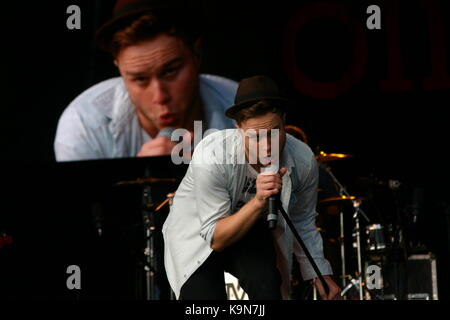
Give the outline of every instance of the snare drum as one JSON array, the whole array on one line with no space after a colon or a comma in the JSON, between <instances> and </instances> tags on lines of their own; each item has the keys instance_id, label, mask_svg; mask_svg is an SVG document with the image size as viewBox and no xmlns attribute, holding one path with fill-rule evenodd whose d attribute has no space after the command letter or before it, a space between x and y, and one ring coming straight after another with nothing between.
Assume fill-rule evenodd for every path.
<instances>
[{"instance_id":1,"label":"snare drum","mask_svg":"<svg viewBox=\"0 0 450 320\"><path fill-rule=\"evenodd\" d=\"M386 248L386 244L385 240L384 229L382 225L378 224L373 224L366 227L367 243L366 249L369 251L376 251L385 250Z\"/></svg>"}]
</instances>

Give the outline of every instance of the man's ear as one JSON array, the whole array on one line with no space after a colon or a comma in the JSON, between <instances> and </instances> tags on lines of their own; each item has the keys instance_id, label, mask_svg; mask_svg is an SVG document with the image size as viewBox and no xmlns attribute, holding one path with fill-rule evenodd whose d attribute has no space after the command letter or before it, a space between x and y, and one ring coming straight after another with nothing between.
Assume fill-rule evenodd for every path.
<instances>
[{"instance_id":1,"label":"man's ear","mask_svg":"<svg viewBox=\"0 0 450 320\"><path fill-rule=\"evenodd\" d=\"M114 61L113 61L115 66L118 67L119 67L118 64L118 62L116 58L115 57Z\"/></svg>"}]
</instances>

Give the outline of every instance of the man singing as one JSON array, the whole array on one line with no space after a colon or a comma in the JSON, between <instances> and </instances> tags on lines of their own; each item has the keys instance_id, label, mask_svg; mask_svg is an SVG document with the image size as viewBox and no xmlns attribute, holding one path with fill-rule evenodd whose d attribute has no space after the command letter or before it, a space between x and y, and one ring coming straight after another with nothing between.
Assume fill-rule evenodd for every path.
<instances>
[{"instance_id":1,"label":"man singing","mask_svg":"<svg viewBox=\"0 0 450 320\"><path fill-rule=\"evenodd\" d=\"M250 299L289 299L289 275L292 251L299 261L304 280L316 279L316 274L282 217L280 217L274 230L269 229L266 221L268 202L271 196L279 195L282 204L309 250L330 288L328 296L319 281L314 281L322 299L338 299L340 290L331 277L332 270L322 251L322 239L314 224L317 193L318 171L315 157L307 145L284 132L286 100L282 98L275 83L267 77L258 76L241 80L235 99L235 105L226 110L226 115L237 121L237 128L220 131L209 135L198 144L187 172L176 193L170 213L163 227L165 246L165 265L170 284L178 299L226 299L224 270L237 277ZM264 172L268 165L279 164L279 172Z\"/></svg>"}]
</instances>

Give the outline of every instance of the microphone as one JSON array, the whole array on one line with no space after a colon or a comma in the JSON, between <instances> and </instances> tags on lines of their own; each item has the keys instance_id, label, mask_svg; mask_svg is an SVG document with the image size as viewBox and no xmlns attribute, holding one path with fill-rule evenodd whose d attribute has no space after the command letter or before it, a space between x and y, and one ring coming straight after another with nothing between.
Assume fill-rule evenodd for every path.
<instances>
[{"instance_id":1,"label":"microphone","mask_svg":"<svg viewBox=\"0 0 450 320\"><path fill-rule=\"evenodd\" d=\"M276 226L278 221L278 212L277 203L279 198L279 194L270 197L268 201L268 211L267 220L269 230L273 230ZM274 165L271 165L267 167L264 167L261 169L262 173L260 174L269 175L273 175L277 173L278 171L278 167Z\"/></svg>"},{"instance_id":2,"label":"microphone","mask_svg":"<svg viewBox=\"0 0 450 320\"><path fill-rule=\"evenodd\" d=\"M157 137L162 136L168 137L170 140L172 134L175 129L176 128L170 127L166 127L164 128L163 128L158 132Z\"/></svg>"}]
</instances>

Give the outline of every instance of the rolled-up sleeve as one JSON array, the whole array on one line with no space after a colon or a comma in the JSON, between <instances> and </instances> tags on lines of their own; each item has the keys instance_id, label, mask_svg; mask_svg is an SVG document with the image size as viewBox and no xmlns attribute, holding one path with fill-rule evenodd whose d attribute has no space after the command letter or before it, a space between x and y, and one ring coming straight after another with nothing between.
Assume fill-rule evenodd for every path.
<instances>
[{"instance_id":1,"label":"rolled-up sleeve","mask_svg":"<svg viewBox=\"0 0 450 320\"><path fill-rule=\"evenodd\" d=\"M321 236L315 225L317 197L318 179L318 169L316 160L313 156L310 162L309 170L304 173L306 177L298 192L295 192L296 202L292 210L291 218L304 243L317 265L320 271L324 275L328 275L332 274L332 270L328 261L324 258L323 251L323 244ZM301 273L304 280L308 280L317 277L316 273L297 241L294 238L294 252L300 264Z\"/></svg>"},{"instance_id":2,"label":"rolled-up sleeve","mask_svg":"<svg viewBox=\"0 0 450 320\"><path fill-rule=\"evenodd\" d=\"M227 186L227 182L225 165L215 162L213 153L209 154L204 152L202 147L196 149L191 163L193 171L195 200L201 227L200 231L200 235L210 246L216 224L218 220L229 215L231 208L231 198ZM207 163L203 163L198 159L200 153L209 158Z\"/></svg>"}]
</instances>

